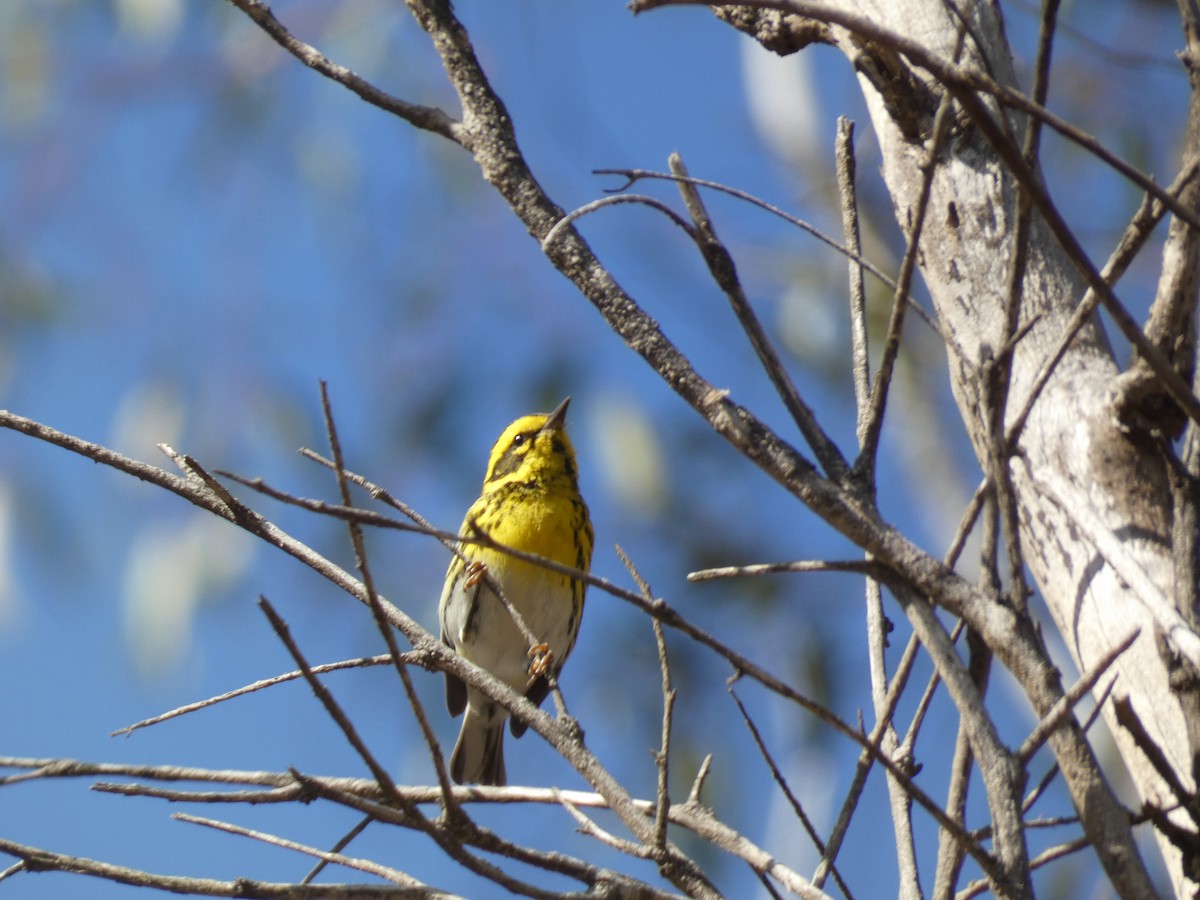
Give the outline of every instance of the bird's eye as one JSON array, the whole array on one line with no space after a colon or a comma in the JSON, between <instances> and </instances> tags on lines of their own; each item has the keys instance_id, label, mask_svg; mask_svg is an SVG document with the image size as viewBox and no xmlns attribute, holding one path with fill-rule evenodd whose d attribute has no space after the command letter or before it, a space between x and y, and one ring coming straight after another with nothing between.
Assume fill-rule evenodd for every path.
<instances>
[{"instance_id":1,"label":"bird's eye","mask_svg":"<svg viewBox=\"0 0 1200 900\"><path fill-rule=\"evenodd\" d=\"M525 443L526 439L526 435L519 433L513 438L512 442L512 446L517 447L521 446Z\"/></svg>"}]
</instances>

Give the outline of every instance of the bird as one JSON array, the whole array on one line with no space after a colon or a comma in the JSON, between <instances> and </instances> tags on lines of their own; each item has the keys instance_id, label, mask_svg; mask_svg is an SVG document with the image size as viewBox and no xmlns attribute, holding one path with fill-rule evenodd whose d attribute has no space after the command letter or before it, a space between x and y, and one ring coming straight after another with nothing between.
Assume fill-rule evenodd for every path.
<instances>
[{"instance_id":1,"label":"bird","mask_svg":"<svg viewBox=\"0 0 1200 900\"><path fill-rule=\"evenodd\" d=\"M584 606L586 582L518 558L492 547L463 540L449 566L439 605L441 640L538 706L549 693L548 673L556 678L575 646ZM570 396L549 413L522 416L506 427L491 449L480 497L470 506L459 532L462 537L485 537L503 546L537 555L587 573L595 539L588 508L579 491L575 452L564 425ZM450 775L456 783L504 786L507 782L503 741L509 711L453 674L445 672L446 705L453 718L466 712L450 761ZM495 583L533 635L531 643L491 586ZM509 726L514 738L523 735L526 725L513 718Z\"/></svg>"}]
</instances>

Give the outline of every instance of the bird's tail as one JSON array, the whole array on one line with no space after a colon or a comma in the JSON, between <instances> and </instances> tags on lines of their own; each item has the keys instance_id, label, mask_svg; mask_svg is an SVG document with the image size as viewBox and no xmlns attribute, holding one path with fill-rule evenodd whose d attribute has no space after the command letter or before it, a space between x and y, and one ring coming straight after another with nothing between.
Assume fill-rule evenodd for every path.
<instances>
[{"instance_id":1,"label":"bird's tail","mask_svg":"<svg viewBox=\"0 0 1200 900\"><path fill-rule=\"evenodd\" d=\"M451 756L450 767L451 776L456 783L477 783L483 785L503 786L507 782L503 751L504 725L505 719L501 717L487 718L468 705L460 732Z\"/></svg>"}]
</instances>

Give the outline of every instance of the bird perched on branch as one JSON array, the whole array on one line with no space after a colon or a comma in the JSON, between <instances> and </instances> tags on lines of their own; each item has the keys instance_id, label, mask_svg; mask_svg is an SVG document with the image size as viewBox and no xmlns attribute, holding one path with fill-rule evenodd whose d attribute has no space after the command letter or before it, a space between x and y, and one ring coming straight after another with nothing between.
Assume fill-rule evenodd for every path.
<instances>
[{"instance_id":1,"label":"bird perched on branch","mask_svg":"<svg viewBox=\"0 0 1200 900\"><path fill-rule=\"evenodd\" d=\"M575 644L583 611L586 583L570 576L508 554L493 544L533 554L584 572L589 568L594 538L587 507L578 490L575 454L564 425L569 397L551 413L522 416L506 428L491 450L480 498L469 508L459 534L484 539L486 544L462 542L448 570L439 608L441 639L468 660L486 670L537 705L549 693L548 673L557 676ZM507 780L503 750L503 730L509 711L453 675L446 672L446 700L451 715L466 714L451 757L450 772L456 782L503 786ZM522 735L527 727L515 719L510 723L514 738ZM496 586L517 617L496 594Z\"/></svg>"}]
</instances>

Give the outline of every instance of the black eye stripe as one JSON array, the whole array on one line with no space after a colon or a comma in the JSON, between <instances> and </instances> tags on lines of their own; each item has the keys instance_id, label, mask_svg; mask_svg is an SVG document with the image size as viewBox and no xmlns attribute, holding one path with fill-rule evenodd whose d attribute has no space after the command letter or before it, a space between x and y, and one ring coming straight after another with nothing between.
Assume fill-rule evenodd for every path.
<instances>
[{"instance_id":1,"label":"black eye stripe","mask_svg":"<svg viewBox=\"0 0 1200 900\"><path fill-rule=\"evenodd\" d=\"M490 480L494 480L515 471L520 465L523 454L515 452L515 448L510 448L497 462L493 470Z\"/></svg>"},{"instance_id":2,"label":"black eye stripe","mask_svg":"<svg viewBox=\"0 0 1200 900\"><path fill-rule=\"evenodd\" d=\"M496 463L488 479L489 482L510 474L518 469L524 457L531 446L530 439L537 432L524 432L515 435L510 444Z\"/></svg>"}]
</instances>

